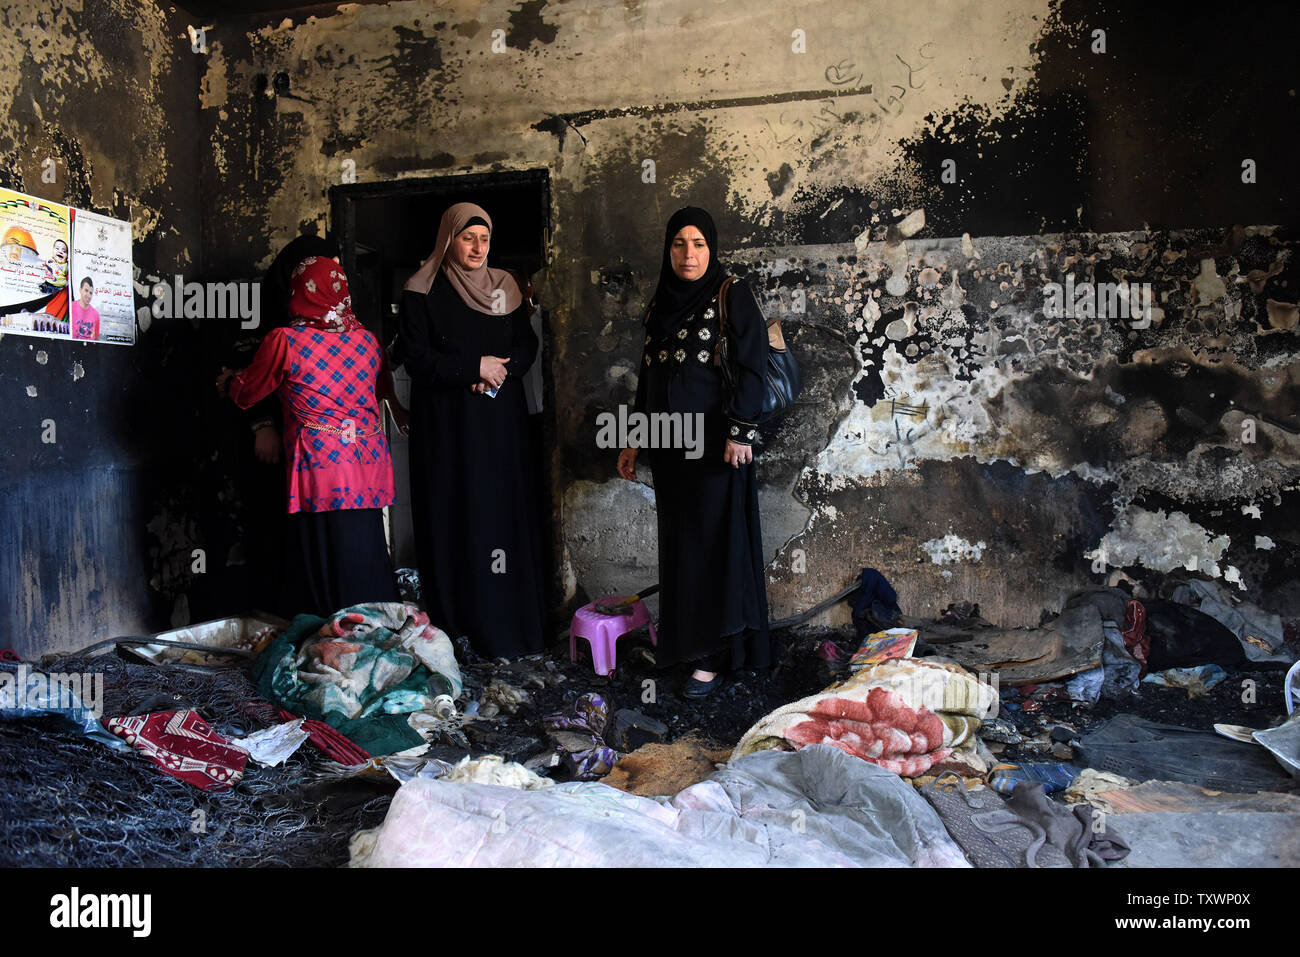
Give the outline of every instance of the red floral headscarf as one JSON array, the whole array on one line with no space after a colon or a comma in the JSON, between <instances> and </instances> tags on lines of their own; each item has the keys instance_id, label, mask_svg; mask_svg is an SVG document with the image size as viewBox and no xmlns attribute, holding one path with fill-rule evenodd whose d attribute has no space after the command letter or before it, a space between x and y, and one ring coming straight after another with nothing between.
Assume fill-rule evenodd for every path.
<instances>
[{"instance_id":1,"label":"red floral headscarf","mask_svg":"<svg viewBox=\"0 0 1300 957\"><path fill-rule=\"evenodd\" d=\"M307 326L329 332L349 332L362 327L352 312L347 279L342 267L331 259L323 257L311 257L301 261L292 272L289 310L292 326Z\"/></svg>"}]
</instances>

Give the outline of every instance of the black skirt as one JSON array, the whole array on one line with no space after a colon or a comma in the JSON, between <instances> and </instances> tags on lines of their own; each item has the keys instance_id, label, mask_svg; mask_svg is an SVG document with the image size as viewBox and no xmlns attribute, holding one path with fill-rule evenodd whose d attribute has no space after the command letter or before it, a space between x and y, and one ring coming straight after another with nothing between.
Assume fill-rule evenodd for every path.
<instances>
[{"instance_id":1,"label":"black skirt","mask_svg":"<svg viewBox=\"0 0 1300 957\"><path fill-rule=\"evenodd\" d=\"M655 450L650 457L657 503L661 612L656 659L661 666L693 661L705 670L765 669L771 662L757 478L754 464L733 468L715 454L692 460L676 450Z\"/></svg>"},{"instance_id":2,"label":"black skirt","mask_svg":"<svg viewBox=\"0 0 1300 957\"><path fill-rule=\"evenodd\" d=\"M384 534L382 510L373 508L315 512L298 512L289 515L287 520L285 595L283 606L288 614L308 613L326 617L343 608L366 602L394 602L400 599Z\"/></svg>"}]
</instances>

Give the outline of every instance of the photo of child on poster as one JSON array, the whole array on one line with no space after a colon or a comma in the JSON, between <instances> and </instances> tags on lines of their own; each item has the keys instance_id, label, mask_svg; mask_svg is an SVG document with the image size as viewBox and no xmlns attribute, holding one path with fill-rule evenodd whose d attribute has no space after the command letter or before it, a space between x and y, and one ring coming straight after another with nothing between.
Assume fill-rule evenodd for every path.
<instances>
[{"instance_id":1,"label":"photo of child on poster","mask_svg":"<svg viewBox=\"0 0 1300 957\"><path fill-rule=\"evenodd\" d=\"M70 305L70 321L72 339L96 341L100 335L100 317L98 311L92 305L94 294L94 282L90 275L82 278L77 287L77 297Z\"/></svg>"},{"instance_id":2,"label":"photo of child on poster","mask_svg":"<svg viewBox=\"0 0 1300 957\"><path fill-rule=\"evenodd\" d=\"M54 242L53 249L53 254L45 263L45 276L40 288L43 293L54 294L66 289L68 280L69 252L67 243L60 239Z\"/></svg>"},{"instance_id":3,"label":"photo of child on poster","mask_svg":"<svg viewBox=\"0 0 1300 957\"><path fill-rule=\"evenodd\" d=\"M72 209L72 262L71 282L68 291L72 301L69 309L72 339L129 345L134 343L135 323L132 265L131 229L129 223L79 209Z\"/></svg>"}]
</instances>

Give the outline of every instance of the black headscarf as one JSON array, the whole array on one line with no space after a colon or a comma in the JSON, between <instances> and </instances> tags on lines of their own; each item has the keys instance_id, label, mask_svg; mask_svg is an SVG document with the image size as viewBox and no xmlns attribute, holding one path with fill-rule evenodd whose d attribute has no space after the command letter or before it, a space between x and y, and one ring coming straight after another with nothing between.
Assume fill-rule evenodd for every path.
<instances>
[{"instance_id":1,"label":"black headscarf","mask_svg":"<svg viewBox=\"0 0 1300 957\"><path fill-rule=\"evenodd\" d=\"M704 303L715 296L725 274L720 261L716 227L710 215L701 208L688 206L677 211L668 221L665 236L660 276L653 298L653 304L648 331L657 336L673 332ZM694 226L699 229L709 248L711 258L704 274L696 280L683 280L672 270L671 247L674 238L685 226Z\"/></svg>"},{"instance_id":2,"label":"black headscarf","mask_svg":"<svg viewBox=\"0 0 1300 957\"><path fill-rule=\"evenodd\" d=\"M263 320L262 330L288 325L289 321L288 307L291 295L291 275L293 270L302 260L315 256L330 258L339 256L339 250L334 240L313 235L301 235L288 243L275 258L263 277L261 295Z\"/></svg>"}]
</instances>

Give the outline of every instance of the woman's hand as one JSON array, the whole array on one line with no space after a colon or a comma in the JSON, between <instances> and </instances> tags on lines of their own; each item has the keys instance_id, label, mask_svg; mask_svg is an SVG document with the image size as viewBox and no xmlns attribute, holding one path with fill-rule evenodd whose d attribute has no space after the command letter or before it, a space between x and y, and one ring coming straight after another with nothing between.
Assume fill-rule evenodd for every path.
<instances>
[{"instance_id":1,"label":"woman's hand","mask_svg":"<svg viewBox=\"0 0 1300 957\"><path fill-rule=\"evenodd\" d=\"M752 447L731 441L727 440L724 452L724 461L735 468L751 463L753 459Z\"/></svg>"},{"instance_id":2,"label":"woman's hand","mask_svg":"<svg viewBox=\"0 0 1300 957\"><path fill-rule=\"evenodd\" d=\"M487 388L499 388L506 378L507 372L505 364L509 362L509 358L503 358L492 356L482 356L480 364L480 377L483 383L486 383Z\"/></svg>"},{"instance_id":3,"label":"woman's hand","mask_svg":"<svg viewBox=\"0 0 1300 957\"><path fill-rule=\"evenodd\" d=\"M395 400L387 400L389 412L398 431L404 436L409 435L409 410Z\"/></svg>"},{"instance_id":4,"label":"woman's hand","mask_svg":"<svg viewBox=\"0 0 1300 957\"><path fill-rule=\"evenodd\" d=\"M617 466L618 473L621 477L630 481L636 481L635 465L638 453L638 449L634 448L625 448L620 453Z\"/></svg>"},{"instance_id":5,"label":"woman's hand","mask_svg":"<svg viewBox=\"0 0 1300 957\"><path fill-rule=\"evenodd\" d=\"M281 450L281 441L279 433L274 426L265 426L254 432L254 450L256 458L265 464L274 464L279 461Z\"/></svg>"},{"instance_id":6,"label":"woman's hand","mask_svg":"<svg viewBox=\"0 0 1300 957\"><path fill-rule=\"evenodd\" d=\"M229 380L236 374L233 370L223 366L221 371L215 381L215 388L220 396L225 397L228 395Z\"/></svg>"}]
</instances>

